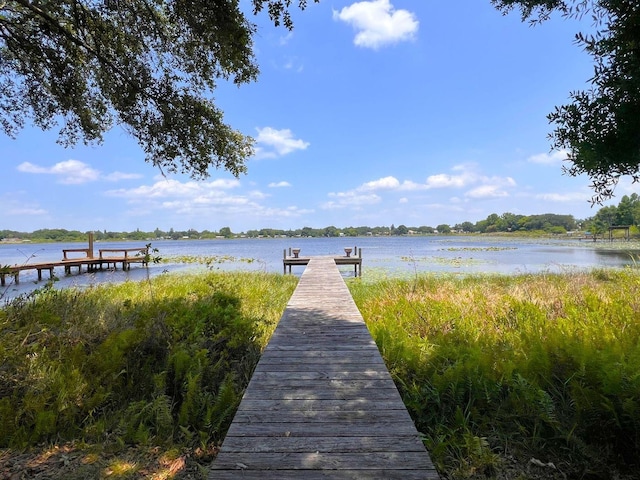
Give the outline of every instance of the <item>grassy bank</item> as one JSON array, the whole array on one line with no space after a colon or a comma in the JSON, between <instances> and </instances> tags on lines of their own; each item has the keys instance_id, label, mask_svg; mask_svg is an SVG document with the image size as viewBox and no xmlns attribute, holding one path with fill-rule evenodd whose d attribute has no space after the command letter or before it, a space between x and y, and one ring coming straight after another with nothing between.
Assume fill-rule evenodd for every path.
<instances>
[{"instance_id":1,"label":"grassy bank","mask_svg":"<svg viewBox=\"0 0 640 480\"><path fill-rule=\"evenodd\" d=\"M184 462L184 450L206 452L223 438L261 352L277 323L297 281L294 277L253 273L207 273L195 276L162 275L150 281L101 286L85 290L48 288L12 301L0 311L0 448L9 450L0 451L0 477L9 477L6 466L18 452L35 446L41 458L53 444L65 445L66 452L39 476L32 458L17 466L30 478L113 478L113 472L121 472L116 478L161 478L162 459L168 454L173 469L178 458ZM64 465L79 449L85 462L65 471ZM140 453L129 458L135 449ZM60 473L59 477L46 475Z\"/></svg>"},{"instance_id":2,"label":"grassy bank","mask_svg":"<svg viewBox=\"0 0 640 480\"><path fill-rule=\"evenodd\" d=\"M352 292L443 478L638 478L640 451L640 272L629 270L556 275L490 276L423 276L410 280L348 281ZM296 277L255 273L207 273L189 276L161 275L151 281L100 286L81 291L47 289L12 301L0 309L0 479L18 473L37 480L60 478L206 479L206 466L224 435L252 371L297 282Z\"/></svg>"},{"instance_id":3,"label":"grassy bank","mask_svg":"<svg viewBox=\"0 0 640 480\"><path fill-rule=\"evenodd\" d=\"M636 478L640 466L640 275L636 270L596 271L588 274L454 277L427 276L410 280L383 281L372 284L350 281L351 291L375 339L438 468L450 478Z\"/></svg>"}]
</instances>

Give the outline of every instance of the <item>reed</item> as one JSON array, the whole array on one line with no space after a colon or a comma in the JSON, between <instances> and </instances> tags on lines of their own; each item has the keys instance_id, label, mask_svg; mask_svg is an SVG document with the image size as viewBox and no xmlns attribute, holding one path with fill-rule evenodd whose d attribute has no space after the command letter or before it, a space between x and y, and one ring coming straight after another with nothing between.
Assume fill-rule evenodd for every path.
<instances>
[{"instance_id":1,"label":"reed","mask_svg":"<svg viewBox=\"0 0 640 480\"><path fill-rule=\"evenodd\" d=\"M438 468L449 477L490 476L514 468L523 472L530 468L553 468L570 478L590 477L609 478L639 471L640 462L640 274L634 269L615 271L603 270L587 273L457 277L451 276L418 276L411 280L384 280L368 284L354 279L348 285L416 423Z\"/></svg>"}]
</instances>

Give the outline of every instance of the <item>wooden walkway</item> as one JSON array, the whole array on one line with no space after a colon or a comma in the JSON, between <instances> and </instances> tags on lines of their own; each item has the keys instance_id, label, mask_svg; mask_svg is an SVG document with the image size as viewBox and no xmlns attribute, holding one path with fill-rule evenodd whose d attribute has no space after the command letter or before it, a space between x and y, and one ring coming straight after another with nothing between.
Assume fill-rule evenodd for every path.
<instances>
[{"instance_id":1,"label":"wooden walkway","mask_svg":"<svg viewBox=\"0 0 640 480\"><path fill-rule=\"evenodd\" d=\"M332 257L312 257L253 375L217 458L212 465L208 479L328 479L439 479L438 475L376 347Z\"/></svg>"},{"instance_id":2,"label":"wooden walkway","mask_svg":"<svg viewBox=\"0 0 640 480\"><path fill-rule=\"evenodd\" d=\"M129 270L132 263L139 263L144 266L148 266L148 248L146 247L106 249L99 250L99 257L93 257L93 253L89 254L89 249L69 249L63 250L63 259L60 261L55 261L36 263L27 263L22 265L6 266L0 265L0 286L6 286L6 276L12 277L15 284L19 284L20 280L19 276L22 271L37 270L38 281L42 280L42 272L48 269L50 278L54 277L54 269L57 267L64 267L65 274L71 274L71 268L78 268L78 274L82 273L82 268L85 266L88 272L93 272L99 269L102 270L105 263L108 269L112 264L115 271L117 264L122 264L122 270ZM69 258L67 254L73 252L79 253L82 252L87 256L80 258Z\"/></svg>"}]
</instances>

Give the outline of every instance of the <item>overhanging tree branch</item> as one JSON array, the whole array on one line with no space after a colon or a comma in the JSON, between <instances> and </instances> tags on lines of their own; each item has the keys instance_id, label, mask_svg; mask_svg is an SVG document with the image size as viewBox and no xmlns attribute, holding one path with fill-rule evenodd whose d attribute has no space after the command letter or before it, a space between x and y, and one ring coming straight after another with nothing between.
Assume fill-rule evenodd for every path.
<instances>
[{"instance_id":1,"label":"overhanging tree branch","mask_svg":"<svg viewBox=\"0 0 640 480\"><path fill-rule=\"evenodd\" d=\"M252 51L252 39L255 29L239 9L239 0L159 0L153 3L146 0L43 0L36 2L25 0L0 0L0 124L7 135L14 135L30 116L39 127L49 128L61 121L60 141L67 144L83 141L100 141L113 122L121 125L138 140L149 162L168 172L181 171L197 178L208 176L210 167L223 168L237 176L246 170L245 162L253 153L253 140L225 124L222 113L213 103L209 94L215 88L217 79L232 80L236 85L255 80L259 72ZM290 27L289 0L251 0L254 7L264 5L276 25L282 19ZM306 2L300 1L299 6L304 8Z\"/></svg>"}]
</instances>

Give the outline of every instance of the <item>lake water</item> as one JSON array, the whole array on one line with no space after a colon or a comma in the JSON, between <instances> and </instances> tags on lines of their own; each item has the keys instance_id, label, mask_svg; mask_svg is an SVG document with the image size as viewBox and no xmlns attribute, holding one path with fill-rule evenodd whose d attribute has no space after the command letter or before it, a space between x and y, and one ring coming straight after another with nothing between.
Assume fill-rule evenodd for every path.
<instances>
[{"instance_id":1,"label":"lake water","mask_svg":"<svg viewBox=\"0 0 640 480\"><path fill-rule=\"evenodd\" d=\"M640 254L640 244L580 241L568 239L508 239L497 237L463 236L407 237L311 238L153 241L151 246L160 250L157 254L170 262L150 265L148 269L133 264L130 271L105 271L88 274L65 276L62 268L56 268L57 287L92 285L96 283L140 280L166 272L205 269L204 265L179 262L180 257L204 257L217 260L210 264L209 269L261 271L283 273L283 251L292 247L301 249L300 256L329 255L344 255L344 247L357 247L362 249L364 280L385 277L410 276L423 272L468 274L477 273L491 273L510 274L548 272L567 272L596 268L635 266ZM59 261L62 257L62 249L85 248L85 243L26 244L0 244L0 266L51 261ZM19 285L9 285L0 290L0 294L5 300L43 285L35 271L21 272ZM95 244L96 253L99 248L128 248L143 246L146 242L101 242ZM345 276L353 275L353 267L345 266L340 268ZM293 273L299 275L305 267L293 267ZM48 271L42 273L45 281L48 277Z\"/></svg>"}]
</instances>

